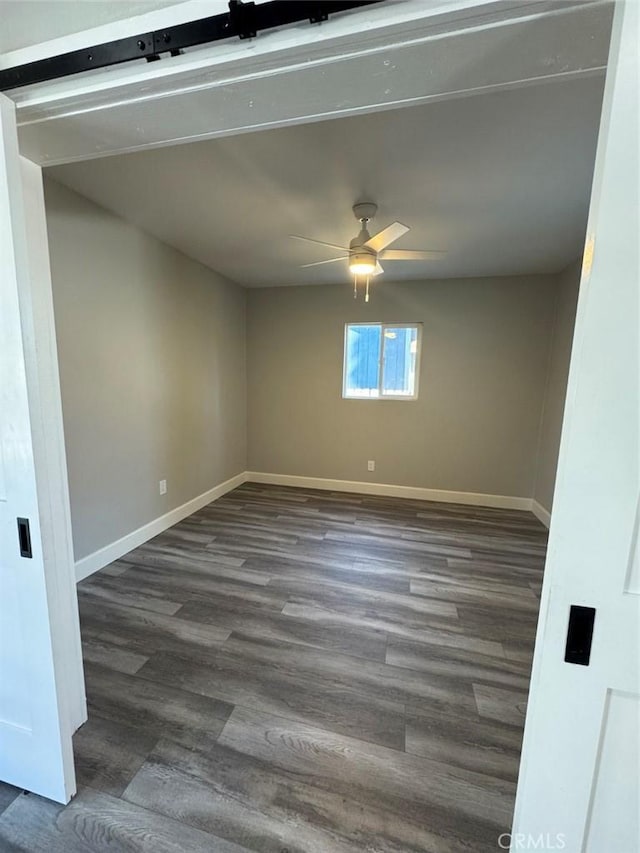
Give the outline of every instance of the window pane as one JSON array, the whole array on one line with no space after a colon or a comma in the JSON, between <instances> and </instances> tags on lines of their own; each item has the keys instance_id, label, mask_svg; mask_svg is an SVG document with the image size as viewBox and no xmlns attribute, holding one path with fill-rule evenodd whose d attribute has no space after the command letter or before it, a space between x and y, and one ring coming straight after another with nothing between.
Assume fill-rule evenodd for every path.
<instances>
[{"instance_id":1,"label":"window pane","mask_svg":"<svg viewBox=\"0 0 640 853\"><path fill-rule=\"evenodd\" d=\"M381 343L381 327L377 325L354 325L347 328L347 333L344 394L348 396L365 397L379 397L379 366Z\"/></svg>"},{"instance_id":2,"label":"window pane","mask_svg":"<svg viewBox=\"0 0 640 853\"><path fill-rule=\"evenodd\" d=\"M384 331L382 390L383 396L413 396L415 392L415 379L417 348L418 330L414 327L401 328L397 327L386 327Z\"/></svg>"}]
</instances>

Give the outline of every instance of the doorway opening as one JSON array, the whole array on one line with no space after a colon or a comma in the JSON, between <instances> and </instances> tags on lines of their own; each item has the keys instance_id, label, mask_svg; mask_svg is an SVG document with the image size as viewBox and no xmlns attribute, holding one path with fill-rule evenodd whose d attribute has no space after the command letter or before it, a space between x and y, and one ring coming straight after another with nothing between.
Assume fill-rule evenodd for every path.
<instances>
[{"instance_id":1,"label":"doorway opening","mask_svg":"<svg viewBox=\"0 0 640 853\"><path fill-rule=\"evenodd\" d=\"M78 734L78 770L88 789L69 808L101 808L99 794L119 799L134 821L152 808L169 839L181 821L197 844L212 836L234 844L294 842L302 821L311 843L351 844L380 836L380 802L392 798L387 843L425 849L437 839L478 839L494 850L497 830L509 831L528 678L556 463L603 82L602 75L566 80L239 136L53 166L45 175L67 452L87 668L90 721ZM342 266L300 269L308 255L288 242L288 232L316 226L319 240L340 241L352 205L365 194L388 219L406 217L420 248L434 236L448 254L417 280L406 267L380 281L366 307L348 301ZM420 388L411 401L341 400L343 325L362 322L366 309L382 324L424 323ZM336 776L357 793L363 821L346 828ZM425 774L440 782L411 797L400 779ZM161 780L172 776L191 804L159 796ZM200 807L213 785L221 795L204 818ZM462 776L471 779L468 800L458 794ZM554 141L541 133L556 117ZM266 806L264 786L279 792ZM372 766L379 785L364 784ZM471 745L458 742L467 724ZM335 756L353 755L349 767Z\"/></svg>"}]
</instances>

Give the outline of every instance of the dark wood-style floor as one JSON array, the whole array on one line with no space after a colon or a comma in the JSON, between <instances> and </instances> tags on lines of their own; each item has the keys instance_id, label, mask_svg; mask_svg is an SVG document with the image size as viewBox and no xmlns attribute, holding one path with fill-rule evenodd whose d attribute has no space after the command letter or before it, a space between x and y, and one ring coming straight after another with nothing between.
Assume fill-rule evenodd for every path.
<instances>
[{"instance_id":1,"label":"dark wood-style floor","mask_svg":"<svg viewBox=\"0 0 640 853\"><path fill-rule=\"evenodd\" d=\"M79 795L65 808L0 784L0 850L4 853L77 853L87 851L318 853L496 852L499 835L510 828L547 533L530 513L245 484L80 584L79 589L89 720L75 735Z\"/></svg>"}]
</instances>

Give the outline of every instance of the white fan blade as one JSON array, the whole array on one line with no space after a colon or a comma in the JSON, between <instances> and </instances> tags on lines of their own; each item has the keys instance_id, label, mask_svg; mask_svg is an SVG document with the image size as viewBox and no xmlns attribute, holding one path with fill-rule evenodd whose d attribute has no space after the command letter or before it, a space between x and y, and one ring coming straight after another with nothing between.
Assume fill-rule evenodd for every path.
<instances>
[{"instance_id":1,"label":"white fan blade","mask_svg":"<svg viewBox=\"0 0 640 853\"><path fill-rule=\"evenodd\" d=\"M389 226L370 238L364 245L372 249L377 252L379 252L408 232L411 229L399 222L394 222Z\"/></svg>"},{"instance_id":2,"label":"white fan blade","mask_svg":"<svg viewBox=\"0 0 640 853\"><path fill-rule=\"evenodd\" d=\"M315 267L316 266L332 263L339 261L343 261L347 260L347 256L339 257L321 261L312 263L305 264L301 265L301 268Z\"/></svg>"},{"instance_id":3,"label":"white fan blade","mask_svg":"<svg viewBox=\"0 0 640 853\"><path fill-rule=\"evenodd\" d=\"M380 253L379 257L384 260L435 260L445 256L446 252L442 251L430 250L419 251L413 250L391 250L387 249Z\"/></svg>"},{"instance_id":4,"label":"white fan blade","mask_svg":"<svg viewBox=\"0 0 640 853\"><path fill-rule=\"evenodd\" d=\"M297 235L289 235L290 238L307 242L348 252L350 250L346 247L309 238Z\"/></svg>"},{"instance_id":5,"label":"white fan blade","mask_svg":"<svg viewBox=\"0 0 640 853\"><path fill-rule=\"evenodd\" d=\"M376 276L384 272L383 268L379 262L377 262L376 265L375 271L373 272L373 276Z\"/></svg>"}]
</instances>

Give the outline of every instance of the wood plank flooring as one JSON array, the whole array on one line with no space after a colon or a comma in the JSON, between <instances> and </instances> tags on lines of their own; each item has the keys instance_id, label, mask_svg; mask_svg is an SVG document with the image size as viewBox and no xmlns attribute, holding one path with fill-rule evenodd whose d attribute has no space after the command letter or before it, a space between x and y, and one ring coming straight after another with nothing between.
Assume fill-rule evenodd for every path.
<instances>
[{"instance_id":1,"label":"wood plank flooring","mask_svg":"<svg viewBox=\"0 0 640 853\"><path fill-rule=\"evenodd\" d=\"M318 853L479 853L498 850L497 837L510 828L546 543L546 530L530 513L245 484L78 585L90 720L75 735L78 794L66 808L0 784L0 852L5 853L77 853L91 851Z\"/></svg>"}]
</instances>

